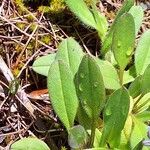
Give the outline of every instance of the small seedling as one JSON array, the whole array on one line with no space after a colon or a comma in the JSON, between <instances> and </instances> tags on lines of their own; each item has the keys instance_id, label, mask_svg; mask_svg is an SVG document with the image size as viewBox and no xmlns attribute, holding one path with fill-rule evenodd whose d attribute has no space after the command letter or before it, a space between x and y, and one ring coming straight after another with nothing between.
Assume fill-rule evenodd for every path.
<instances>
[{"instance_id":1,"label":"small seedling","mask_svg":"<svg viewBox=\"0 0 150 150\"><path fill-rule=\"evenodd\" d=\"M150 30L146 31L141 37L138 43L137 47L135 47L135 40L142 21L143 11L140 6L133 6L133 0L126 0L117 15L110 29L108 30L107 20L97 9L94 1L89 9L83 0L65 0L68 6L71 10L85 25L96 29L102 42L101 55L102 53L101 59L84 53L78 43L72 38L64 39L59 45L57 53L39 58L34 62L33 67L35 71L48 77L47 82L50 97L54 110L67 130L69 139L68 140L71 147L78 149L90 148L101 149L139 150L141 148L147 149L147 147L143 146L142 141L147 138L147 123L150 118L150 100L150 63L149 59L150 49ZM134 63L128 67L128 65L132 59L134 56ZM75 126L74 121L78 122L79 126ZM138 18L136 15L138 10ZM112 59L108 59L108 55ZM80 135L80 133L88 133L84 134Z\"/></svg>"}]
</instances>

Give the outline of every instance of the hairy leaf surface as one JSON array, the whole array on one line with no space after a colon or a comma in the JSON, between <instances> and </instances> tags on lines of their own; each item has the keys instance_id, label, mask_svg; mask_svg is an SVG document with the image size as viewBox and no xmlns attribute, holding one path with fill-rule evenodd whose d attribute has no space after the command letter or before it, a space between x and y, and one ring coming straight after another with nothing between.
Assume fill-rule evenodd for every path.
<instances>
[{"instance_id":1,"label":"hairy leaf surface","mask_svg":"<svg viewBox=\"0 0 150 150\"><path fill-rule=\"evenodd\" d=\"M76 115L78 104L78 99L76 93L75 87L74 85L72 73L67 64L65 63L61 60L57 60L51 65L48 76L48 88L50 97L52 104L53 107L56 113L64 125L67 129L68 130L73 126L75 117Z\"/></svg>"}]
</instances>

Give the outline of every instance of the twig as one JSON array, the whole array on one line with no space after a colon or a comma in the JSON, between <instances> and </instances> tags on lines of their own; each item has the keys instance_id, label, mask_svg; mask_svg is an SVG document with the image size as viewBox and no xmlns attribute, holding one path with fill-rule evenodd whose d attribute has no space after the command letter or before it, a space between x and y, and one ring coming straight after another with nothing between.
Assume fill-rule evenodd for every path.
<instances>
[{"instance_id":1,"label":"twig","mask_svg":"<svg viewBox=\"0 0 150 150\"><path fill-rule=\"evenodd\" d=\"M22 33L29 37L31 36L27 33L23 31L15 25L9 21L9 20L2 16L0 16L1 19L7 22L12 26ZM43 41L38 40L39 43L52 51L56 51L56 50L42 42ZM30 37L34 40L36 39L34 37Z\"/></svg>"}]
</instances>

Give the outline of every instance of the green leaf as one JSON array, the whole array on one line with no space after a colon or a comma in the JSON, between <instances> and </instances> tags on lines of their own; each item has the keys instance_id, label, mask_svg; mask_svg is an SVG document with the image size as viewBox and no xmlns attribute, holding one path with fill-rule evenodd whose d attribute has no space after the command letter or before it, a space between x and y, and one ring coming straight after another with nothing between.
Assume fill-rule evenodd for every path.
<instances>
[{"instance_id":1,"label":"green leaf","mask_svg":"<svg viewBox=\"0 0 150 150\"><path fill-rule=\"evenodd\" d=\"M100 148L100 141L102 133L100 132L98 128L96 128L95 133L94 142L93 147L96 148ZM88 134L91 135L91 130L87 130Z\"/></svg>"},{"instance_id":2,"label":"green leaf","mask_svg":"<svg viewBox=\"0 0 150 150\"><path fill-rule=\"evenodd\" d=\"M101 52L103 55L108 52L108 51L111 47L112 43L112 39L115 26L118 21L118 20L120 17L121 16L125 13L129 11L130 9L134 4L134 0L125 0L125 1L122 7L118 13L112 25L111 26L111 27L107 35L106 36L102 46Z\"/></svg>"},{"instance_id":3,"label":"green leaf","mask_svg":"<svg viewBox=\"0 0 150 150\"><path fill-rule=\"evenodd\" d=\"M104 83L106 89L116 89L120 88L119 78L116 70L113 66L112 64L107 61L101 60L97 58L96 59L96 60L100 68L100 72L101 71Z\"/></svg>"},{"instance_id":4,"label":"green leaf","mask_svg":"<svg viewBox=\"0 0 150 150\"><path fill-rule=\"evenodd\" d=\"M146 94L139 100L140 101L136 104L138 105L136 107L138 108L136 108L138 112L142 112L146 110L150 107L150 92Z\"/></svg>"},{"instance_id":5,"label":"green leaf","mask_svg":"<svg viewBox=\"0 0 150 150\"><path fill-rule=\"evenodd\" d=\"M75 117L76 115L78 104L78 99L76 93L75 87L74 85L72 73L67 64L65 63L61 60L56 60L51 66L48 75L48 87L49 93L53 108L60 119L63 123L67 130L68 130L73 126Z\"/></svg>"},{"instance_id":6,"label":"green leaf","mask_svg":"<svg viewBox=\"0 0 150 150\"><path fill-rule=\"evenodd\" d=\"M133 124L132 118L131 114L129 114L125 123L125 125L121 135L121 139L119 148L122 150L130 150L131 148L130 147L129 140L132 132Z\"/></svg>"},{"instance_id":7,"label":"green leaf","mask_svg":"<svg viewBox=\"0 0 150 150\"><path fill-rule=\"evenodd\" d=\"M128 64L131 57L132 53L134 49L135 33L135 26L133 18L131 14L127 13L123 15L118 19L118 21L115 26L113 37L112 44L112 48L114 55L115 58L121 70L124 70L127 65Z\"/></svg>"},{"instance_id":8,"label":"green leaf","mask_svg":"<svg viewBox=\"0 0 150 150\"><path fill-rule=\"evenodd\" d=\"M135 79L130 85L128 89L130 94L130 97L131 95L134 99L135 98L141 94L142 90L141 91L142 80L142 76L139 76L136 78Z\"/></svg>"},{"instance_id":9,"label":"green leaf","mask_svg":"<svg viewBox=\"0 0 150 150\"><path fill-rule=\"evenodd\" d=\"M17 141L11 145L11 150L50 150L46 143L45 143L42 141L36 138L32 137L27 137L29 138L24 138L18 141Z\"/></svg>"},{"instance_id":10,"label":"green leaf","mask_svg":"<svg viewBox=\"0 0 150 150\"><path fill-rule=\"evenodd\" d=\"M143 122L150 121L150 111L146 111L139 113L135 115L136 117L137 118Z\"/></svg>"},{"instance_id":11,"label":"green leaf","mask_svg":"<svg viewBox=\"0 0 150 150\"><path fill-rule=\"evenodd\" d=\"M78 116L78 120L80 124L81 125L86 129L91 129L91 124L88 122L92 122L91 111L89 107L84 105L83 105L82 101L79 101L79 105L77 115Z\"/></svg>"},{"instance_id":12,"label":"green leaf","mask_svg":"<svg viewBox=\"0 0 150 150\"><path fill-rule=\"evenodd\" d=\"M100 148L96 148L84 149L85 150L106 150L106 148L104 148L98 147ZM117 150L119 149L115 149L113 150Z\"/></svg>"},{"instance_id":13,"label":"green leaf","mask_svg":"<svg viewBox=\"0 0 150 150\"><path fill-rule=\"evenodd\" d=\"M92 10L91 10L93 14L97 27L96 29L97 29L99 36L101 39L103 41L105 37L108 27L108 23L106 17L99 12L96 7L96 4L94 8L94 5Z\"/></svg>"},{"instance_id":14,"label":"green leaf","mask_svg":"<svg viewBox=\"0 0 150 150\"><path fill-rule=\"evenodd\" d=\"M99 148L100 146L100 141L102 133L97 129L96 128L95 133L94 146L95 148Z\"/></svg>"},{"instance_id":15,"label":"green leaf","mask_svg":"<svg viewBox=\"0 0 150 150\"><path fill-rule=\"evenodd\" d=\"M97 9L96 6L96 2L93 1L92 4L92 9L89 9L84 1L85 0L65 0L66 3L71 10L84 24L93 28L97 30L101 39L103 40L106 34L108 27L108 23L105 16L100 13Z\"/></svg>"},{"instance_id":16,"label":"green leaf","mask_svg":"<svg viewBox=\"0 0 150 150\"><path fill-rule=\"evenodd\" d=\"M143 75L142 76L142 82L141 86L142 90L142 93L145 94L149 92L150 92L150 66L149 64L145 71Z\"/></svg>"},{"instance_id":17,"label":"green leaf","mask_svg":"<svg viewBox=\"0 0 150 150\"><path fill-rule=\"evenodd\" d=\"M32 64L32 69L36 72L42 75L47 76L48 76L48 72L51 64L53 63L55 59L56 53L52 53L54 54L49 54L45 56L40 57L34 61L33 66Z\"/></svg>"},{"instance_id":18,"label":"green leaf","mask_svg":"<svg viewBox=\"0 0 150 150\"><path fill-rule=\"evenodd\" d=\"M123 82L123 84L126 84L131 82L134 81L135 78L133 76L130 72L130 70L126 70L128 71L124 71Z\"/></svg>"},{"instance_id":19,"label":"green leaf","mask_svg":"<svg viewBox=\"0 0 150 150\"><path fill-rule=\"evenodd\" d=\"M133 122L131 114L129 114L125 123L125 125L123 131L126 137L127 141L128 141L131 135L132 131Z\"/></svg>"},{"instance_id":20,"label":"green leaf","mask_svg":"<svg viewBox=\"0 0 150 150\"><path fill-rule=\"evenodd\" d=\"M84 148L82 147L86 144L87 140L87 135L86 130L80 125L78 125L73 127L69 130L68 141L68 142L71 148L75 149L79 149Z\"/></svg>"},{"instance_id":21,"label":"green leaf","mask_svg":"<svg viewBox=\"0 0 150 150\"><path fill-rule=\"evenodd\" d=\"M145 138L147 138L147 126L142 122L133 116L132 115L133 119L134 125L130 139L130 144L132 149L136 146L137 146L138 143ZM144 148L148 150L150 148Z\"/></svg>"},{"instance_id":22,"label":"green leaf","mask_svg":"<svg viewBox=\"0 0 150 150\"><path fill-rule=\"evenodd\" d=\"M142 150L143 148L143 142L141 140L134 148L133 150Z\"/></svg>"},{"instance_id":23,"label":"green leaf","mask_svg":"<svg viewBox=\"0 0 150 150\"><path fill-rule=\"evenodd\" d=\"M108 51L105 55L104 59L108 61L114 66L118 65L117 64L116 59L115 61L114 55L112 51Z\"/></svg>"},{"instance_id":24,"label":"green leaf","mask_svg":"<svg viewBox=\"0 0 150 150\"><path fill-rule=\"evenodd\" d=\"M130 102L130 98L127 90L123 87L114 92L110 97L107 102L106 107L104 111L104 126L102 134L101 143L102 148L104 145L105 147L106 142L108 142L111 148L117 148L119 145L120 144L121 132L123 130L125 123L126 120L128 115Z\"/></svg>"},{"instance_id":25,"label":"green leaf","mask_svg":"<svg viewBox=\"0 0 150 150\"><path fill-rule=\"evenodd\" d=\"M123 84L126 84L134 81L136 77L136 72L134 64L133 66L132 66L127 70L124 71L123 80Z\"/></svg>"},{"instance_id":26,"label":"green leaf","mask_svg":"<svg viewBox=\"0 0 150 150\"><path fill-rule=\"evenodd\" d=\"M72 38L66 38L68 39L64 39L59 45L58 50L56 57L56 60L62 60L68 65L71 70L74 76L77 71L81 61L84 53L83 52L81 46Z\"/></svg>"},{"instance_id":27,"label":"green leaf","mask_svg":"<svg viewBox=\"0 0 150 150\"><path fill-rule=\"evenodd\" d=\"M87 6L85 2L82 0L65 0L66 3L72 12L86 25L91 27L95 29L97 28L97 23L96 25L95 19L92 12L90 10Z\"/></svg>"},{"instance_id":28,"label":"green leaf","mask_svg":"<svg viewBox=\"0 0 150 150\"><path fill-rule=\"evenodd\" d=\"M85 55L82 60L80 65L75 80L78 96L80 103L79 107L80 107L80 110L83 108L83 111L86 112L86 113L90 119L89 119L88 123L91 127L89 128L91 129L90 144L92 147L94 140L95 134L95 130L98 123L98 121L99 115L104 105L105 99L105 90L102 76L98 65L94 58L87 55ZM80 112L80 118L84 118L84 116L81 117L81 115L85 115ZM81 108L80 105L82 106Z\"/></svg>"},{"instance_id":29,"label":"green leaf","mask_svg":"<svg viewBox=\"0 0 150 150\"><path fill-rule=\"evenodd\" d=\"M145 70L150 63L149 59L150 57L150 42L149 44L150 38L150 30L147 30L141 37L135 52L135 66L137 75L142 74L143 74Z\"/></svg>"},{"instance_id":30,"label":"green leaf","mask_svg":"<svg viewBox=\"0 0 150 150\"><path fill-rule=\"evenodd\" d=\"M94 59L94 58L91 57L87 55L85 55L82 60L77 73L76 80L76 87L79 99L81 103L83 108L88 112L90 117L94 117L93 116L97 118L99 114L103 107L105 100L105 90L103 80L99 67Z\"/></svg>"},{"instance_id":31,"label":"green leaf","mask_svg":"<svg viewBox=\"0 0 150 150\"><path fill-rule=\"evenodd\" d=\"M144 15L143 8L140 6L132 6L130 10L129 9L129 13L131 13L134 19L135 25L135 32L137 36L138 30L139 32L140 27L142 24L142 20Z\"/></svg>"}]
</instances>

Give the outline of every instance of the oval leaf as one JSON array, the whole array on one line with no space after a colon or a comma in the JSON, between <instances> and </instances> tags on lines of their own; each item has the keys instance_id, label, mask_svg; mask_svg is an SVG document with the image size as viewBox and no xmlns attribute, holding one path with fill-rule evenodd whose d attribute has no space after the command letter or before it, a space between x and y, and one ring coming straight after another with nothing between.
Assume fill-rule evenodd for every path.
<instances>
[{"instance_id":1,"label":"oval leaf","mask_svg":"<svg viewBox=\"0 0 150 150\"><path fill-rule=\"evenodd\" d=\"M97 27L95 20L92 13L89 9L86 4L83 0L65 0L66 3L72 12L81 20L84 24L96 29Z\"/></svg>"},{"instance_id":2,"label":"oval leaf","mask_svg":"<svg viewBox=\"0 0 150 150\"><path fill-rule=\"evenodd\" d=\"M24 138L16 142L11 145L11 150L50 150L46 143L45 143L42 141L36 138L30 137L26 138Z\"/></svg>"},{"instance_id":3,"label":"oval leaf","mask_svg":"<svg viewBox=\"0 0 150 150\"><path fill-rule=\"evenodd\" d=\"M77 73L76 87L79 99L82 105L82 107L86 109L89 114L91 113L92 118L93 116L97 118L99 114L103 107L105 99L105 90L103 80L99 67L94 59L94 58L91 57L87 55L86 54L83 58L79 67L79 71Z\"/></svg>"},{"instance_id":4,"label":"oval leaf","mask_svg":"<svg viewBox=\"0 0 150 150\"><path fill-rule=\"evenodd\" d=\"M100 68L101 73L102 73L104 84L106 89L116 89L120 88L119 78L116 70L113 66L112 64L107 61L101 60L97 58L96 59L96 60Z\"/></svg>"},{"instance_id":5,"label":"oval leaf","mask_svg":"<svg viewBox=\"0 0 150 150\"><path fill-rule=\"evenodd\" d=\"M58 51L56 56L56 60L62 60L68 65L71 70L74 76L77 71L81 61L84 53L83 52L81 46L72 38L66 38L68 39L64 39L60 44L58 48Z\"/></svg>"},{"instance_id":6,"label":"oval leaf","mask_svg":"<svg viewBox=\"0 0 150 150\"><path fill-rule=\"evenodd\" d=\"M144 14L143 10L141 6L132 6L130 10L129 11L130 15L131 13L134 19L135 25L135 34L137 35L138 32L142 23L143 18Z\"/></svg>"},{"instance_id":7,"label":"oval leaf","mask_svg":"<svg viewBox=\"0 0 150 150\"><path fill-rule=\"evenodd\" d=\"M78 149L84 148L82 147L86 144L87 140L87 135L86 130L80 125L79 125L72 127L69 131L68 142L71 148Z\"/></svg>"},{"instance_id":8,"label":"oval leaf","mask_svg":"<svg viewBox=\"0 0 150 150\"><path fill-rule=\"evenodd\" d=\"M149 43L150 39L150 30L147 30L141 37L135 52L135 66L137 75L142 74L143 74L145 70L150 63L150 41Z\"/></svg>"},{"instance_id":9,"label":"oval leaf","mask_svg":"<svg viewBox=\"0 0 150 150\"><path fill-rule=\"evenodd\" d=\"M53 63L55 59L56 53L52 54L49 54L45 56L40 57L36 60L34 62L32 66L32 69L36 72L42 75L47 76L48 76L48 72L51 64Z\"/></svg>"},{"instance_id":10,"label":"oval leaf","mask_svg":"<svg viewBox=\"0 0 150 150\"><path fill-rule=\"evenodd\" d=\"M128 115L130 102L130 98L127 90L123 87L114 92L110 97L107 102L106 107L104 111L104 128L102 134L101 142L100 142L102 147L105 146L106 142L108 142L109 143L111 147L118 147L120 143L121 131L123 130L125 123L126 120Z\"/></svg>"},{"instance_id":11,"label":"oval leaf","mask_svg":"<svg viewBox=\"0 0 150 150\"><path fill-rule=\"evenodd\" d=\"M69 68L67 64L66 64L61 60L57 60L59 61L55 61L51 66L48 75L48 88L50 97L52 104L53 107L56 113L59 117L60 119L63 123L65 127L69 130L69 128L73 126L76 113L78 105L78 100L76 94L76 92L73 80L72 73Z\"/></svg>"},{"instance_id":12,"label":"oval leaf","mask_svg":"<svg viewBox=\"0 0 150 150\"><path fill-rule=\"evenodd\" d=\"M115 58L121 70L124 70L127 65L128 64L132 54L134 48L135 34L135 27L134 20L131 14L130 14L127 13L122 16L121 16L116 24L114 31L112 43L112 48L114 55Z\"/></svg>"},{"instance_id":13,"label":"oval leaf","mask_svg":"<svg viewBox=\"0 0 150 150\"><path fill-rule=\"evenodd\" d=\"M104 43L103 43L101 52L103 55L108 52L108 51L111 47L112 43L112 39L115 25L116 25L116 23L120 17L121 16L125 13L129 11L130 9L134 4L134 0L125 0L125 1L122 7L119 11L112 25L111 26L111 27L108 33L105 38Z\"/></svg>"}]
</instances>

